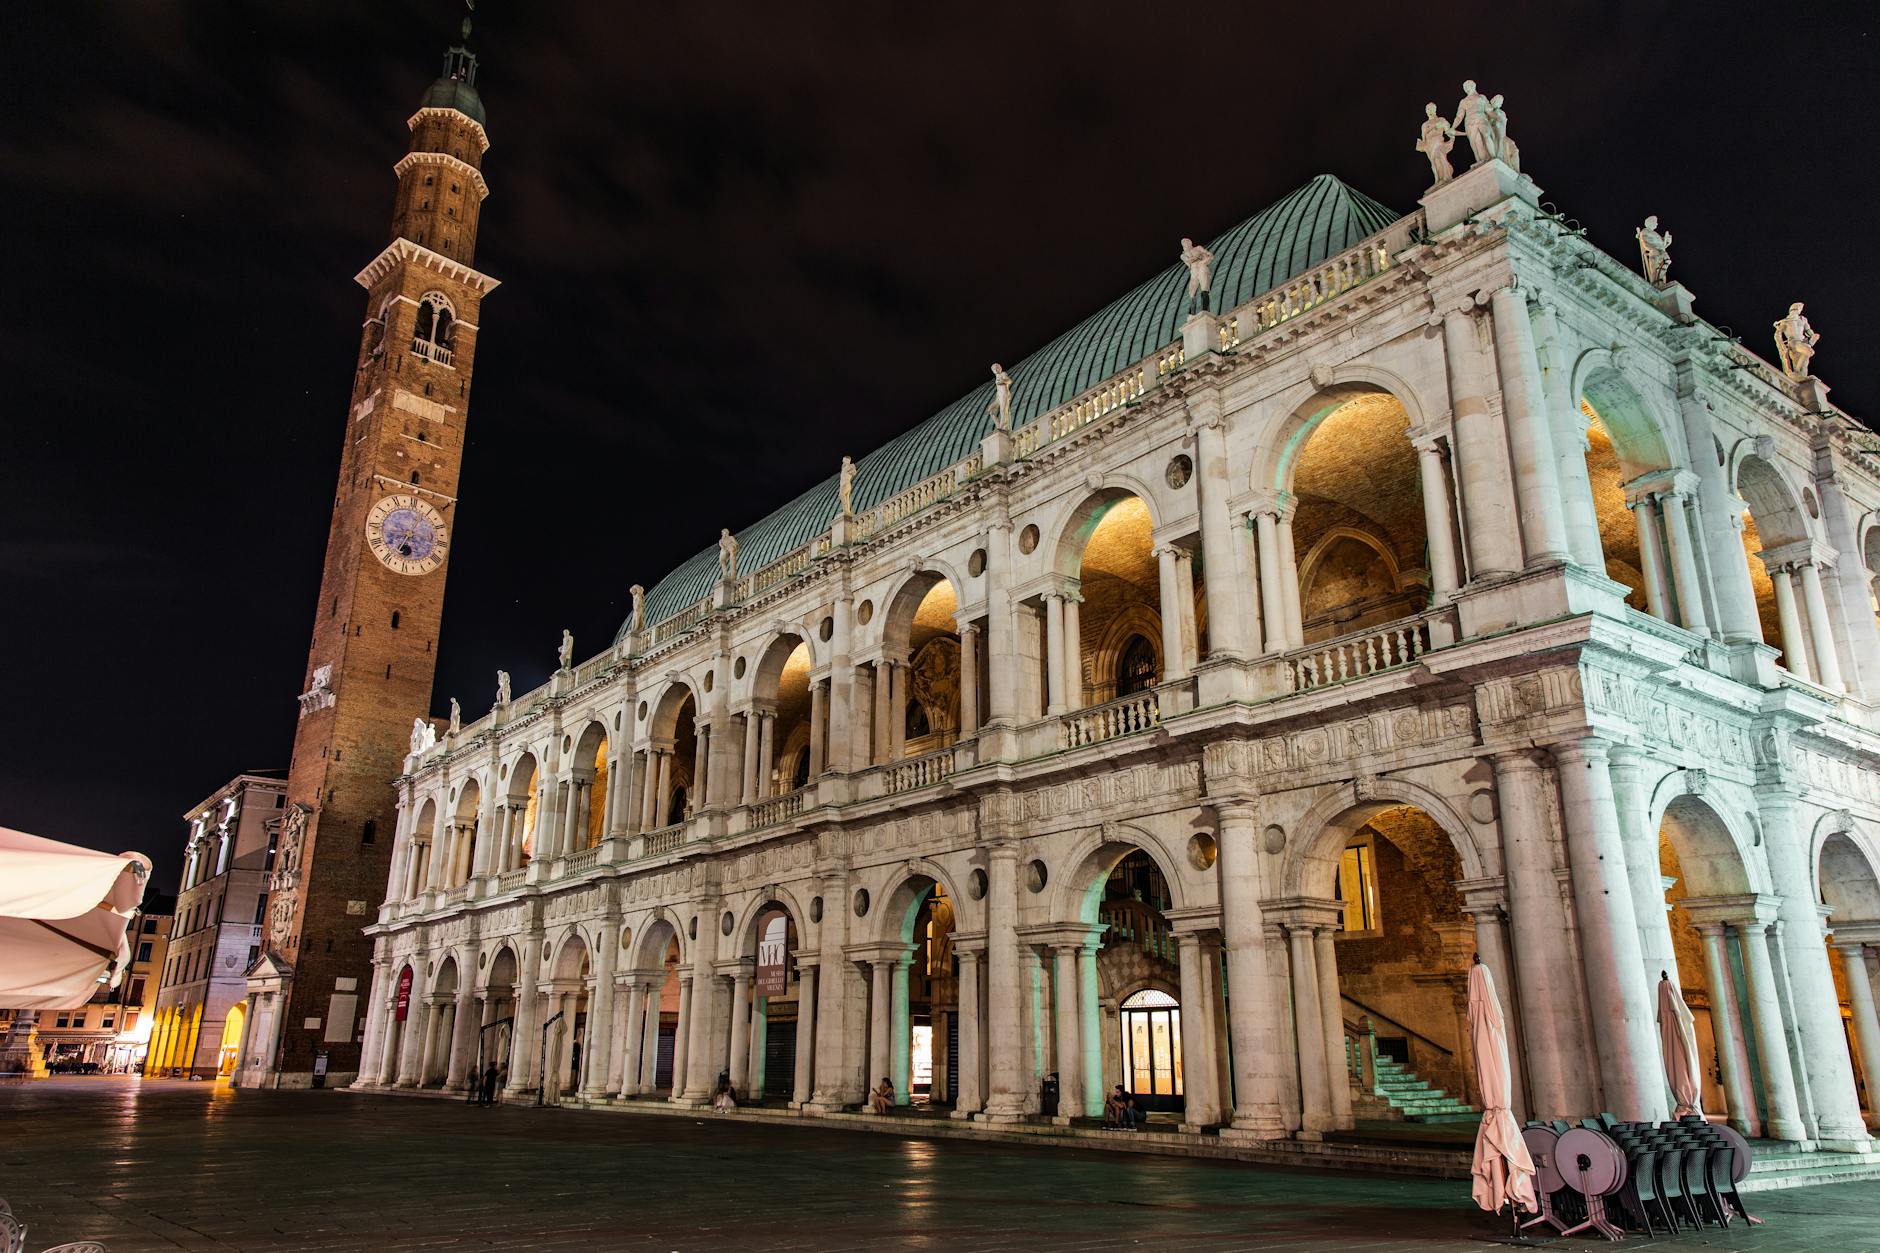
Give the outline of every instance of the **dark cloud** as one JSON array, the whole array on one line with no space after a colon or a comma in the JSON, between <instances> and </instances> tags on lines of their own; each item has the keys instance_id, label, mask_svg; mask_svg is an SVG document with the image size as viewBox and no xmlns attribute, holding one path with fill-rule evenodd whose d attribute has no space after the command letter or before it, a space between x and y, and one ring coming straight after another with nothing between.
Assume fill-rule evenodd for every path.
<instances>
[{"instance_id":1,"label":"dark cloud","mask_svg":"<svg viewBox=\"0 0 1880 1253\"><path fill-rule=\"evenodd\" d=\"M477 704L501 665L525 685L545 678L563 625L587 652L613 636L631 582L651 583L730 524L747 522L919 420L1170 261L1179 236L1215 234L1324 170L1403 210L1414 206L1425 168L1411 147L1423 100L1453 101L1465 75L1504 93L1527 163L1551 200L1622 260L1644 213L1662 215L1700 311L1764 346L1767 326L1792 298L1808 301L1836 399L1859 412L1880 400L1868 352L1878 319L1864 286L1872 203L1870 7L1684 6L1649 0L1564 6L1218 6L1189 14L1167 7L1042 3L987 6L485 4L477 22L492 142L479 265L505 282L486 307L436 691ZM287 758L362 303L350 276L383 246L405 120L434 72L460 10L432 0L35 5L12 15L0 59L0 229L10 260L0 299L6 490L0 494L0 651L11 683L0 752L0 824L152 854L173 877L182 810L234 772Z\"/></svg>"}]
</instances>

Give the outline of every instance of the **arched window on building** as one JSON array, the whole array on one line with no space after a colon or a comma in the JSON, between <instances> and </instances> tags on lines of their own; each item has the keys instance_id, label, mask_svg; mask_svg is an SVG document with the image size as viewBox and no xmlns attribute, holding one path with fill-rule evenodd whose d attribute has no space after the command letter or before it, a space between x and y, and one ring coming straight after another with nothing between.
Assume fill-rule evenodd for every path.
<instances>
[{"instance_id":1,"label":"arched window on building","mask_svg":"<svg viewBox=\"0 0 1880 1253\"><path fill-rule=\"evenodd\" d=\"M1121 697L1147 690L1156 684L1158 673L1158 659L1155 645L1148 639L1140 635L1132 635L1124 644L1118 655L1115 689L1116 696Z\"/></svg>"},{"instance_id":2,"label":"arched window on building","mask_svg":"<svg viewBox=\"0 0 1880 1253\"><path fill-rule=\"evenodd\" d=\"M428 292L420 299L412 346L413 353L445 365L451 364L454 342L455 314L447 298L440 292Z\"/></svg>"},{"instance_id":3,"label":"arched window on building","mask_svg":"<svg viewBox=\"0 0 1880 1253\"><path fill-rule=\"evenodd\" d=\"M1147 987L1126 998L1121 1007L1122 1072L1127 1089L1149 1108L1156 1108L1151 1098L1182 1096L1181 1043L1181 1016L1178 1002L1167 993Z\"/></svg>"}]
</instances>

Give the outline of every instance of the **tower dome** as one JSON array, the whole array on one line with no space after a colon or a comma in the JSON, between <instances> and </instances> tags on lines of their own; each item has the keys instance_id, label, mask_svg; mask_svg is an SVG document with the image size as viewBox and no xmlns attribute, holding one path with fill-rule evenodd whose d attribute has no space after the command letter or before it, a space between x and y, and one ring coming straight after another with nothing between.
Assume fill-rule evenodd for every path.
<instances>
[{"instance_id":1,"label":"tower dome","mask_svg":"<svg viewBox=\"0 0 1880 1253\"><path fill-rule=\"evenodd\" d=\"M462 43L447 50L441 75L427 90L420 102L420 108L452 109L462 113L482 127L486 122L484 107L474 85L478 64L476 56ZM463 33L466 43L471 25L466 19Z\"/></svg>"}]
</instances>

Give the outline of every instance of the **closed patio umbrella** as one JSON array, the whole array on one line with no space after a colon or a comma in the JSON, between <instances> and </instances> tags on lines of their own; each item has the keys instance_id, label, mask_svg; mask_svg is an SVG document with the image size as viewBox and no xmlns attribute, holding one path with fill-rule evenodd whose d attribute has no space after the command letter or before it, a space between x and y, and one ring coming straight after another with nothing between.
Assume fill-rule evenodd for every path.
<instances>
[{"instance_id":1,"label":"closed patio umbrella","mask_svg":"<svg viewBox=\"0 0 1880 1253\"><path fill-rule=\"evenodd\" d=\"M1484 1110L1476 1142L1472 1168L1474 1201L1482 1208L1494 1214L1510 1203L1531 1211L1539 1209L1533 1186L1535 1166L1511 1110L1511 1077L1504 1018L1491 974L1478 958L1469 973L1467 1010L1471 1041Z\"/></svg>"},{"instance_id":2,"label":"closed patio umbrella","mask_svg":"<svg viewBox=\"0 0 1880 1253\"><path fill-rule=\"evenodd\" d=\"M27 1010L68 1008L88 1001L102 983L116 981L128 963L127 924L141 902L150 871L150 860L138 853L108 854L0 827L0 1005Z\"/></svg>"},{"instance_id":3,"label":"closed patio umbrella","mask_svg":"<svg viewBox=\"0 0 1880 1253\"><path fill-rule=\"evenodd\" d=\"M1693 1016L1678 990L1669 980L1667 972L1662 972L1658 992L1657 1020L1667 1083L1676 1101L1675 1116L1702 1113L1697 1050Z\"/></svg>"}]
</instances>

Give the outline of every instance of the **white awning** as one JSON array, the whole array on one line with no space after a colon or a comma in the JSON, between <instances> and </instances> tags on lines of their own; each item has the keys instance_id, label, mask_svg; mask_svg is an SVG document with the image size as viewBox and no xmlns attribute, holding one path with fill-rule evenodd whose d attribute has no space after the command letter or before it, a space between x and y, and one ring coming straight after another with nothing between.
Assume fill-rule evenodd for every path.
<instances>
[{"instance_id":1,"label":"white awning","mask_svg":"<svg viewBox=\"0 0 1880 1253\"><path fill-rule=\"evenodd\" d=\"M72 1008L85 1002L105 983L115 983L129 963L128 922L141 902L150 872L150 860L139 853L108 854L0 827L0 1006L29 1010Z\"/></svg>"}]
</instances>

